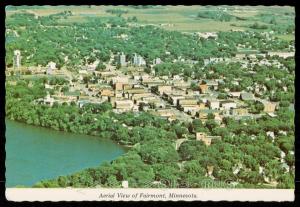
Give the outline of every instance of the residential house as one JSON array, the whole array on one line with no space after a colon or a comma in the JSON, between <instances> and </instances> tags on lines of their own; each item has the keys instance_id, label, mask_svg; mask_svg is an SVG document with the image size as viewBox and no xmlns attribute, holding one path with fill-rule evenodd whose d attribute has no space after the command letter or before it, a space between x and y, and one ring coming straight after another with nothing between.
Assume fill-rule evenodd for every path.
<instances>
[{"instance_id":1,"label":"residential house","mask_svg":"<svg viewBox=\"0 0 300 207\"><path fill-rule=\"evenodd\" d=\"M135 52L133 59L133 64L137 66L141 66L146 65L146 63L143 57L139 55L138 56Z\"/></svg>"},{"instance_id":2,"label":"residential house","mask_svg":"<svg viewBox=\"0 0 300 207\"><path fill-rule=\"evenodd\" d=\"M198 100L196 99L180 99L179 98L178 103L177 105L182 106L182 107L186 105L197 105L198 104Z\"/></svg>"},{"instance_id":3,"label":"residential house","mask_svg":"<svg viewBox=\"0 0 300 207\"><path fill-rule=\"evenodd\" d=\"M220 101L218 100L207 100L208 105L210 109L219 109L220 107Z\"/></svg>"},{"instance_id":4,"label":"residential house","mask_svg":"<svg viewBox=\"0 0 300 207\"><path fill-rule=\"evenodd\" d=\"M115 95L114 91L110 88L104 88L100 90L100 95L103 96L114 96Z\"/></svg>"},{"instance_id":5,"label":"residential house","mask_svg":"<svg viewBox=\"0 0 300 207\"><path fill-rule=\"evenodd\" d=\"M240 98L241 94L241 92L228 92L228 96L232 98Z\"/></svg>"},{"instance_id":6,"label":"residential house","mask_svg":"<svg viewBox=\"0 0 300 207\"><path fill-rule=\"evenodd\" d=\"M275 112L277 105L277 104L272 102L266 101L261 101L264 106L264 112L271 113Z\"/></svg>"},{"instance_id":7,"label":"residential house","mask_svg":"<svg viewBox=\"0 0 300 207\"><path fill-rule=\"evenodd\" d=\"M126 99L122 100L116 100L115 103L115 108L120 112L131 111L133 108L134 104L132 100L129 100Z\"/></svg>"},{"instance_id":8,"label":"residential house","mask_svg":"<svg viewBox=\"0 0 300 207\"><path fill-rule=\"evenodd\" d=\"M157 86L157 91L161 96L165 91L165 93L169 93L172 92L172 86L170 85L161 85Z\"/></svg>"},{"instance_id":9,"label":"residential house","mask_svg":"<svg viewBox=\"0 0 300 207\"><path fill-rule=\"evenodd\" d=\"M201 94L203 94L207 93L208 89L208 88L207 84L200 84L199 87Z\"/></svg>"},{"instance_id":10,"label":"residential house","mask_svg":"<svg viewBox=\"0 0 300 207\"><path fill-rule=\"evenodd\" d=\"M168 100L172 105L176 106L178 102L178 100L185 99L185 96L177 95L170 95Z\"/></svg>"},{"instance_id":11,"label":"residential house","mask_svg":"<svg viewBox=\"0 0 300 207\"><path fill-rule=\"evenodd\" d=\"M237 106L237 105L234 101L230 101L226 100L227 101L221 101L221 106L226 110L228 110L232 108L236 108Z\"/></svg>"},{"instance_id":12,"label":"residential house","mask_svg":"<svg viewBox=\"0 0 300 207\"><path fill-rule=\"evenodd\" d=\"M221 136L208 136L206 133L202 132L197 132L196 135L196 140L199 141L203 141L206 146L210 146L212 142L212 140L217 139L221 139Z\"/></svg>"},{"instance_id":13,"label":"residential house","mask_svg":"<svg viewBox=\"0 0 300 207\"><path fill-rule=\"evenodd\" d=\"M241 100L246 101L254 100L254 95L252 93L244 92L240 94L240 96Z\"/></svg>"},{"instance_id":14,"label":"residential house","mask_svg":"<svg viewBox=\"0 0 300 207\"><path fill-rule=\"evenodd\" d=\"M230 114L234 116L241 116L249 114L248 113L248 109L246 108L233 108L231 109L230 110Z\"/></svg>"},{"instance_id":15,"label":"residential house","mask_svg":"<svg viewBox=\"0 0 300 207\"><path fill-rule=\"evenodd\" d=\"M126 61L126 57L124 53L122 52L120 56L119 57L119 62L121 66L126 66L127 65Z\"/></svg>"},{"instance_id":16,"label":"residential house","mask_svg":"<svg viewBox=\"0 0 300 207\"><path fill-rule=\"evenodd\" d=\"M43 99L43 103L46 105L53 106L53 105L55 101L56 100L52 97L51 97L49 93L48 93L46 97Z\"/></svg>"}]
</instances>

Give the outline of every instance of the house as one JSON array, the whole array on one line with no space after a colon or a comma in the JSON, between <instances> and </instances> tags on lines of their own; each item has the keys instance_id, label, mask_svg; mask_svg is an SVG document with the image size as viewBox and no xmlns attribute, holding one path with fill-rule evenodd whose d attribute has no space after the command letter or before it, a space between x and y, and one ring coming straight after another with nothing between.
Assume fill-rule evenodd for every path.
<instances>
[{"instance_id":1,"label":"house","mask_svg":"<svg viewBox=\"0 0 300 207\"><path fill-rule=\"evenodd\" d=\"M173 105L177 105L178 101L178 100L185 99L185 96L177 95L170 95L169 98L169 102Z\"/></svg>"},{"instance_id":2,"label":"house","mask_svg":"<svg viewBox=\"0 0 300 207\"><path fill-rule=\"evenodd\" d=\"M54 70L56 69L56 63L51 61L47 64L47 68L49 69Z\"/></svg>"},{"instance_id":3,"label":"house","mask_svg":"<svg viewBox=\"0 0 300 207\"><path fill-rule=\"evenodd\" d=\"M117 82L116 84L115 82L115 85L114 89L118 91L123 90L123 83Z\"/></svg>"},{"instance_id":4,"label":"house","mask_svg":"<svg viewBox=\"0 0 300 207\"><path fill-rule=\"evenodd\" d=\"M205 103L199 103L199 107L200 111L202 109L209 109L207 108Z\"/></svg>"},{"instance_id":5,"label":"house","mask_svg":"<svg viewBox=\"0 0 300 207\"><path fill-rule=\"evenodd\" d=\"M155 111L155 115L156 114L162 117L166 117L166 118L174 116L176 114L170 109L158 109Z\"/></svg>"},{"instance_id":6,"label":"house","mask_svg":"<svg viewBox=\"0 0 300 207\"><path fill-rule=\"evenodd\" d=\"M52 107L55 101L53 97L51 97L49 93L48 93L46 97L43 99L43 103L46 105L48 105Z\"/></svg>"},{"instance_id":7,"label":"house","mask_svg":"<svg viewBox=\"0 0 300 207\"><path fill-rule=\"evenodd\" d=\"M241 92L229 92L228 95L229 97L234 98L239 98L241 94Z\"/></svg>"},{"instance_id":8,"label":"house","mask_svg":"<svg viewBox=\"0 0 300 207\"><path fill-rule=\"evenodd\" d=\"M164 80L162 80L158 78L149 78L145 79L142 79L142 83L148 87L151 87L160 85L164 85Z\"/></svg>"},{"instance_id":9,"label":"house","mask_svg":"<svg viewBox=\"0 0 300 207\"><path fill-rule=\"evenodd\" d=\"M208 87L209 88L213 88L215 90L219 89L218 88L219 83L217 81L213 80L206 80L204 81Z\"/></svg>"},{"instance_id":10,"label":"house","mask_svg":"<svg viewBox=\"0 0 300 207\"><path fill-rule=\"evenodd\" d=\"M199 38L200 38L200 37L205 39L210 38L214 38L215 40L218 36L219 35L215 32L199 32L195 33L197 34Z\"/></svg>"},{"instance_id":11,"label":"house","mask_svg":"<svg viewBox=\"0 0 300 207\"><path fill-rule=\"evenodd\" d=\"M207 93L208 88L207 84L201 84L199 85L200 93L203 94Z\"/></svg>"},{"instance_id":12,"label":"house","mask_svg":"<svg viewBox=\"0 0 300 207\"><path fill-rule=\"evenodd\" d=\"M275 135L273 131L269 131L267 133L266 131L266 135L273 140L271 141L274 141L275 137Z\"/></svg>"},{"instance_id":13,"label":"house","mask_svg":"<svg viewBox=\"0 0 300 207\"><path fill-rule=\"evenodd\" d=\"M240 59L242 59L246 57L246 54L242 53L237 53L235 56L235 58Z\"/></svg>"},{"instance_id":14,"label":"house","mask_svg":"<svg viewBox=\"0 0 300 207\"><path fill-rule=\"evenodd\" d=\"M128 182L129 181L126 180L122 181L122 188L128 188Z\"/></svg>"},{"instance_id":15,"label":"house","mask_svg":"<svg viewBox=\"0 0 300 207\"><path fill-rule=\"evenodd\" d=\"M294 57L295 56L295 52L279 52L269 51L268 53L269 57L270 55L271 57L276 55L283 58Z\"/></svg>"},{"instance_id":16,"label":"house","mask_svg":"<svg viewBox=\"0 0 300 207\"><path fill-rule=\"evenodd\" d=\"M122 53L119 57L119 62L121 66L126 66L127 65L126 61L126 57L123 52Z\"/></svg>"},{"instance_id":17,"label":"house","mask_svg":"<svg viewBox=\"0 0 300 207\"><path fill-rule=\"evenodd\" d=\"M115 108L119 110L118 111L122 112L125 111L129 111L133 109L134 104L132 100L129 100L125 99L123 100L116 100L115 103Z\"/></svg>"},{"instance_id":18,"label":"house","mask_svg":"<svg viewBox=\"0 0 300 207\"><path fill-rule=\"evenodd\" d=\"M197 105L183 105L182 107L184 112L187 113L191 114L193 116L197 115L196 114L199 110L199 106Z\"/></svg>"},{"instance_id":19,"label":"house","mask_svg":"<svg viewBox=\"0 0 300 207\"><path fill-rule=\"evenodd\" d=\"M221 105L225 110L228 110L232 108L236 108L237 106L237 104L233 101L223 101L222 100Z\"/></svg>"},{"instance_id":20,"label":"house","mask_svg":"<svg viewBox=\"0 0 300 207\"><path fill-rule=\"evenodd\" d=\"M220 114L215 114L214 119L216 123L221 124L223 120L223 116L220 116Z\"/></svg>"},{"instance_id":21,"label":"house","mask_svg":"<svg viewBox=\"0 0 300 207\"><path fill-rule=\"evenodd\" d=\"M244 92L240 94L240 96L241 100L246 101L254 100L254 95L252 93Z\"/></svg>"},{"instance_id":22,"label":"house","mask_svg":"<svg viewBox=\"0 0 300 207\"><path fill-rule=\"evenodd\" d=\"M230 110L230 114L234 116L241 116L249 114L248 113L248 109L246 108L233 108L231 109Z\"/></svg>"},{"instance_id":23,"label":"house","mask_svg":"<svg viewBox=\"0 0 300 207\"><path fill-rule=\"evenodd\" d=\"M138 55L135 53L133 59L133 65L140 66L146 65L146 63L142 56Z\"/></svg>"},{"instance_id":24,"label":"house","mask_svg":"<svg viewBox=\"0 0 300 207\"><path fill-rule=\"evenodd\" d=\"M216 100L207 100L208 105L210 109L219 109L220 107L220 101Z\"/></svg>"},{"instance_id":25,"label":"house","mask_svg":"<svg viewBox=\"0 0 300 207\"><path fill-rule=\"evenodd\" d=\"M157 58L153 60L153 65L156 65L161 63L162 62L160 58Z\"/></svg>"},{"instance_id":26,"label":"house","mask_svg":"<svg viewBox=\"0 0 300 207\"><path fill-rule=\"evenodd\" d=\"M124 88L124 93L133 94L137 94L148 93L147 89L146 89L142 87L135 87L133 88L127 89L125 90Z\"/></svg>"},{"instance_id":27,"label":"house","mask_svg":"<svg viewBox=\"0 0 300 207\"><path fill-rule=\"evenodd\" d=\"M183 96L187 95L186 94L186 91L181 88L177 87L173 87L172 90L172 95Z\"/></svg>"},{"instance_id":28,"label":"house","mask_svg":"<svg viewBox=\"0 0 300 207\"><path fill-rule=\"evenodd\" d=\"M215 115L215 116L219 114L219 111L217 110L205 109L201 109L201 111L200 109L198 113L199 115L199 119L204 120L206 120L208 115L209 114L211 113Z\"/></svg>"},{"instance_id":29,"label":"house","mask_svg":"<svg viewBox=\"0 0 300 207\"><path fill-rule=\"evenodd\" d=\"M118 83L128 84L129 82L129 77L127 76L115 76L111 78L113 79L112 80L113 84Z\"/></svg>"},{"instance_id":30,"label":"house","mask_svg":"<svg viewBox=\"0 0 300 207\"><path fill-rule=\"evenodd\" d=\"M170 85L161 85L157 86L157 91L161 96L165 91L165 93L169 93L172 92L172 86Z\"/></svg>"},{"instance_id":31,"label":"house","mask_svg":"<svg viewBox=\"0 0 300 207\"><path fill-rule=\"evenodd\" d=\"M183 80L173 80L172 83L174 87L177 87L183 89L190 87L190 83Z\"/></svg>"},{"instance_id":32,"label":"house","mask_svg":"<svg viewBox=\"0 0 300 207\"><path fill-rule=\"evenodd\" d=\"M277 105L278 104L267 101L261 101L261 102L264 106L264 112L271 113L275 112L275 110L277 106Z\"/></svg>"},{"instance_id":33,"label":"house","mask_svg":"<svg viewBox=\"0 0 300 207\"><path fill-rule=\"evenodd\" d=\"M198 100L196 99L179 99L178 102L177 106L178 105L179 105L183 107L185 105L197 105L198 104Z\"/></svg>"},{"instance_id":34,"label":"house","mask_svg":"<svg viewBox=\"0 0 300 207\"><path fill-rule=\"evenodd\" d=\"M113 90L110 88L105 88L100 90L100 95L103 96L114 96L115 95Z\"/></svg>"},{"instance_id":35,"label":"house","mask_svg":"<svg viewBox=\"0 0 300 207\"><path fill-rule=\"evenodd\" d=\"M131 88L133 88L133 84L123 84L122 88L123 86L123 90L133 89Z\"/></svg>"},{"instance_id":36,"label":"house","mask_svg":"<svg viewBox=\"0 0 300 207\"><path fill-rule=\"evenodd\" d=\"M221 136L208 136L206 133L202 132L197 132L196 135L196 140L199 141L203 141L206 146L210 146L212 142L212 140L217 139L221 139Z\"/></svg>"},{"instance_id":37,"label":"house","mask_svg":"<svg viewBox=\"0 0 300 207\"><path fill-rule=\"evenodd\" d=\"M132 93L131 99L135 101L138 100L149 97L153 96L152 93L134 93L133 95Z\"/></svg>"}]
</instances>

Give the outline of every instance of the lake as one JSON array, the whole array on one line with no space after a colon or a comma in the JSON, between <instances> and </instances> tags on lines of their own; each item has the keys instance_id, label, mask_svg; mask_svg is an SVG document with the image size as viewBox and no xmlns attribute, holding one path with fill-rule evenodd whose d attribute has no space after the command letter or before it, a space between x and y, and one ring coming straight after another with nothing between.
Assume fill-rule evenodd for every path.
<instances>
[{"instance_id":1,"label":"lake","mask_svg":"<svg viewBox=\"0 0 300 207\"><path fill-rule=\"evenodd\" d=\"M110 161L115 159L126 152L126 149L111 140L100 140L93 136L81 135L56 131L40 127L36 127L13 121L6 120L6 187L12 187L19 185L30 187L37 182L43 179L50 179L62 175L67 175L90 167L94 167L98 166L105 161Z\"/></svg>"}]
</instances>

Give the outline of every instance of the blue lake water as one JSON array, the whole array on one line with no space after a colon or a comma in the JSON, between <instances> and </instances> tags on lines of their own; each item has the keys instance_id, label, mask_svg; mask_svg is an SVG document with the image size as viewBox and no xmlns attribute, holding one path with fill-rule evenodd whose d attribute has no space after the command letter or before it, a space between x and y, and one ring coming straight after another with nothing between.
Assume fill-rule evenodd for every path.
<instances>
[{"instance_id":1,"label":"blue lake water","mask_svg":"<svg viewBox=\"0 0 300 207\"><path fill-rule=\"evenodd\" d=\"M74 134L56 131L44 128L32 126L17 122L8 120L6 120L6 187L13 187L19 185L29 187L41 180L54 178L60 175L65 175L73 173L89 167L93 167L98 166L105 161L110 161L116 158L126 152L124 148L110 140L100 140L95 137L91 136Z\"/></svg>"}]
</instances>

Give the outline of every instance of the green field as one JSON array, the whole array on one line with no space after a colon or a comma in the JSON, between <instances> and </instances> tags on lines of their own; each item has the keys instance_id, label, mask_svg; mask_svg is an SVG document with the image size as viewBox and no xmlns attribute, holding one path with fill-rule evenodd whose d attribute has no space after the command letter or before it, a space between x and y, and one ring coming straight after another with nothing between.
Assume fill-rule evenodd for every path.
<instances>
[{"instance_id":1,"label":"green field","mask_svg":"<svg viewBox=\"0 0 300 207\"><path fill-rule=\"evenodd\" d=\"M286 34L288 35L277 35L275 36L281 39L289 41L294 40L295 40L295 36L290 34Z\"/></svg>"},{"instance_id":2,"label":"green field","mask_svg":"<svg viewBox=\"0 0 300 207\"><path fill-rule=\"evenodd\" d=\"M238 17L245 18L245 20L237 20L235 19L228 22L215 21L211 19L197 18L196 17L199 11L215 11L220 10L218 7L204 6L155 6L151 8L143 9L138 9L128 6L69 6L43 6L39 7L35 6L36 7L28 7L17 9L6 9L8 17L15 12L28 12L33 13L39 16L43 16L62 12L68 10L72 12L74 15L59 21L63 23L84 22L89 17L104 17L115 16L114 14L108 13L105 10L112 9L119 9L129 11L121 16L125 18L136 16L139 24L153 24L161 27L167 30L170 30L186 32L201 32L218 31L241 30L249 29L243 25L253 24L254 22L258 22L260 24L267 24L262 21L259 15L262 14L267 14L276 16L278 20L276 20L282 24L290 22L290 18L284 16L285 12L292 13L294 12L293 8L285 6L285 7L274 6L270 7L258 6L254 7L246 6L241 7L237 6L222 6L221 10L224 11L233 16ZM232 24L236 24L238 26L232 26Z\"/></svg>"}]
</instances>

